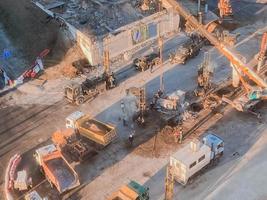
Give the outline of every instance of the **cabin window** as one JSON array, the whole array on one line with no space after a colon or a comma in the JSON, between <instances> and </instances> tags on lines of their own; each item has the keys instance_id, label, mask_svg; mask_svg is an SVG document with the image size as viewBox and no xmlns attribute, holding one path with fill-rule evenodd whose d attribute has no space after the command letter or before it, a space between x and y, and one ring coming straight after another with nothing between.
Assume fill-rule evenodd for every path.
<instances>
[{"instance_id":1,"label":"cabin window","mask_svg":"<svg viewBox=\"0 0 267 200\"><path fill-rule=\"evenodd\" d=\"M191 164L190 164L189 168L191 168L195 166L196 165L196 161L194 162Z\"/></svg>"},{"instance_id":2,"label":"cabin window","mask_svg":"<svg viewBox=\"0 0 267 200\"><path fill-rule=\"evenodd\" d=\"M198 160L198 162L200 162L205 159L205 155L201 156Z\"/></svg>"}]
</instances>

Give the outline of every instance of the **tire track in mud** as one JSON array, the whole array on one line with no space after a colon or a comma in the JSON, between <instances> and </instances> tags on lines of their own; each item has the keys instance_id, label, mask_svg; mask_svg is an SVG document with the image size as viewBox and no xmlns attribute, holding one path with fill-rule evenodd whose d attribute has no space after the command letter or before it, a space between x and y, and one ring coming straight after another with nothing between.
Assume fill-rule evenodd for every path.
<instances>
[{"instance_id":1,"label":"tire track in mud","mask_svg":"<svg viewBox=\"0 0 267 200\"><path fill-rule=\"evenodd\" d=\"M34 131L41 127L45 130L45 125L53 120L54 113L59 111L61 107L65 107L61 100L53 105L45 106L35 105L29 109L20 107L17 112L11 112L6 116L1 111L0 117L1 121L0 130L0 158L4 157L8 153L13 150L15 151L19 146L24 137L28 136L29 134L33 134L33 136L36 136ZM13 110L15 108L10 108ZM7 126L5 126L6 121Z\"/></svg>"}]
</instances>

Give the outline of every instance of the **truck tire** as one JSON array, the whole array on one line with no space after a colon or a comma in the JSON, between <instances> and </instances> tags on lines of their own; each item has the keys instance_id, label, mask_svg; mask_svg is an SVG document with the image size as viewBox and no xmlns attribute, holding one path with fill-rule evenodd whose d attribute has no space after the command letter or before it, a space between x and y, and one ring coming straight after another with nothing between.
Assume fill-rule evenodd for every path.
<instances>
[{"instance_id":1,"label":"truck tire","mask_svg":"<svg viewBox=\"0 0 267 200\"><path fill-rule=\"evenodd\" d=\"M156 66L160 64L160 58L157 58L153 60L153 65Z\"/></svg>"},{"instance_id":2,"label":"truck tire","mask_svg":"<svg viewBox=\"0 0 267 200\"><path fill-rule=\"evenodd\" d=\"M76 104L79 105L83 104L85 101L85 97L84 96L80 96L76 98Z\"/></svg>"}]
</instances>

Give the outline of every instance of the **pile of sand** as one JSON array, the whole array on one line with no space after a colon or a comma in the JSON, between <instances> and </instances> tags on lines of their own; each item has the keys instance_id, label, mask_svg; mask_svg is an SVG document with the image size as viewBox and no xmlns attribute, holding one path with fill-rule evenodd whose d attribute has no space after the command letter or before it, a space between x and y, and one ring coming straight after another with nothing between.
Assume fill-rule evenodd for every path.
<instances>
[{"instance_id":1,"label":"pile of sand","mask_svg":"<svg viewBox=\"0 0 267 200\"><path fill-rule=\"evenodd\" d=\"M73 78L77 76L77 69L73 66L73 62L78 60L81 59L82 55L79 48L75 45L76 46L71 47L67 52L60 62L60 63L50 67L45 70L45 76L47 80L56 79L62 77L62 76L70 78Z\"/></svg>"}]
</instances>

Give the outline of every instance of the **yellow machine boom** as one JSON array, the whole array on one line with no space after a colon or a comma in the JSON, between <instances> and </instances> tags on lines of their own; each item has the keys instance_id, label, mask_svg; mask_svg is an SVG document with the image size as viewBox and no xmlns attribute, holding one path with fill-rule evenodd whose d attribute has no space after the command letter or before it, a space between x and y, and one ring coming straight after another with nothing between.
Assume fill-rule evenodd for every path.
<instances>
[{"instance_id":1,"label":"yellow machine boom","mask_svg":"<svg viewBox=\"0 0 267 200\"><path fill-rule=\"evenodd\" d=\"M210 43L214 45L231 63L237 67L237 69L241 71L246 75L261 88L267 88L267 85L265 81L260 77L252 70L242 61L225 45L221 42L214 36L206 30L204 26L198 22L194 16L185 8L175 0L162 0L163 5L166 4L169 8L170 6L188 21L189 21L191 25L205 37L210 41Z\"/></svg>"}]
</instances>

